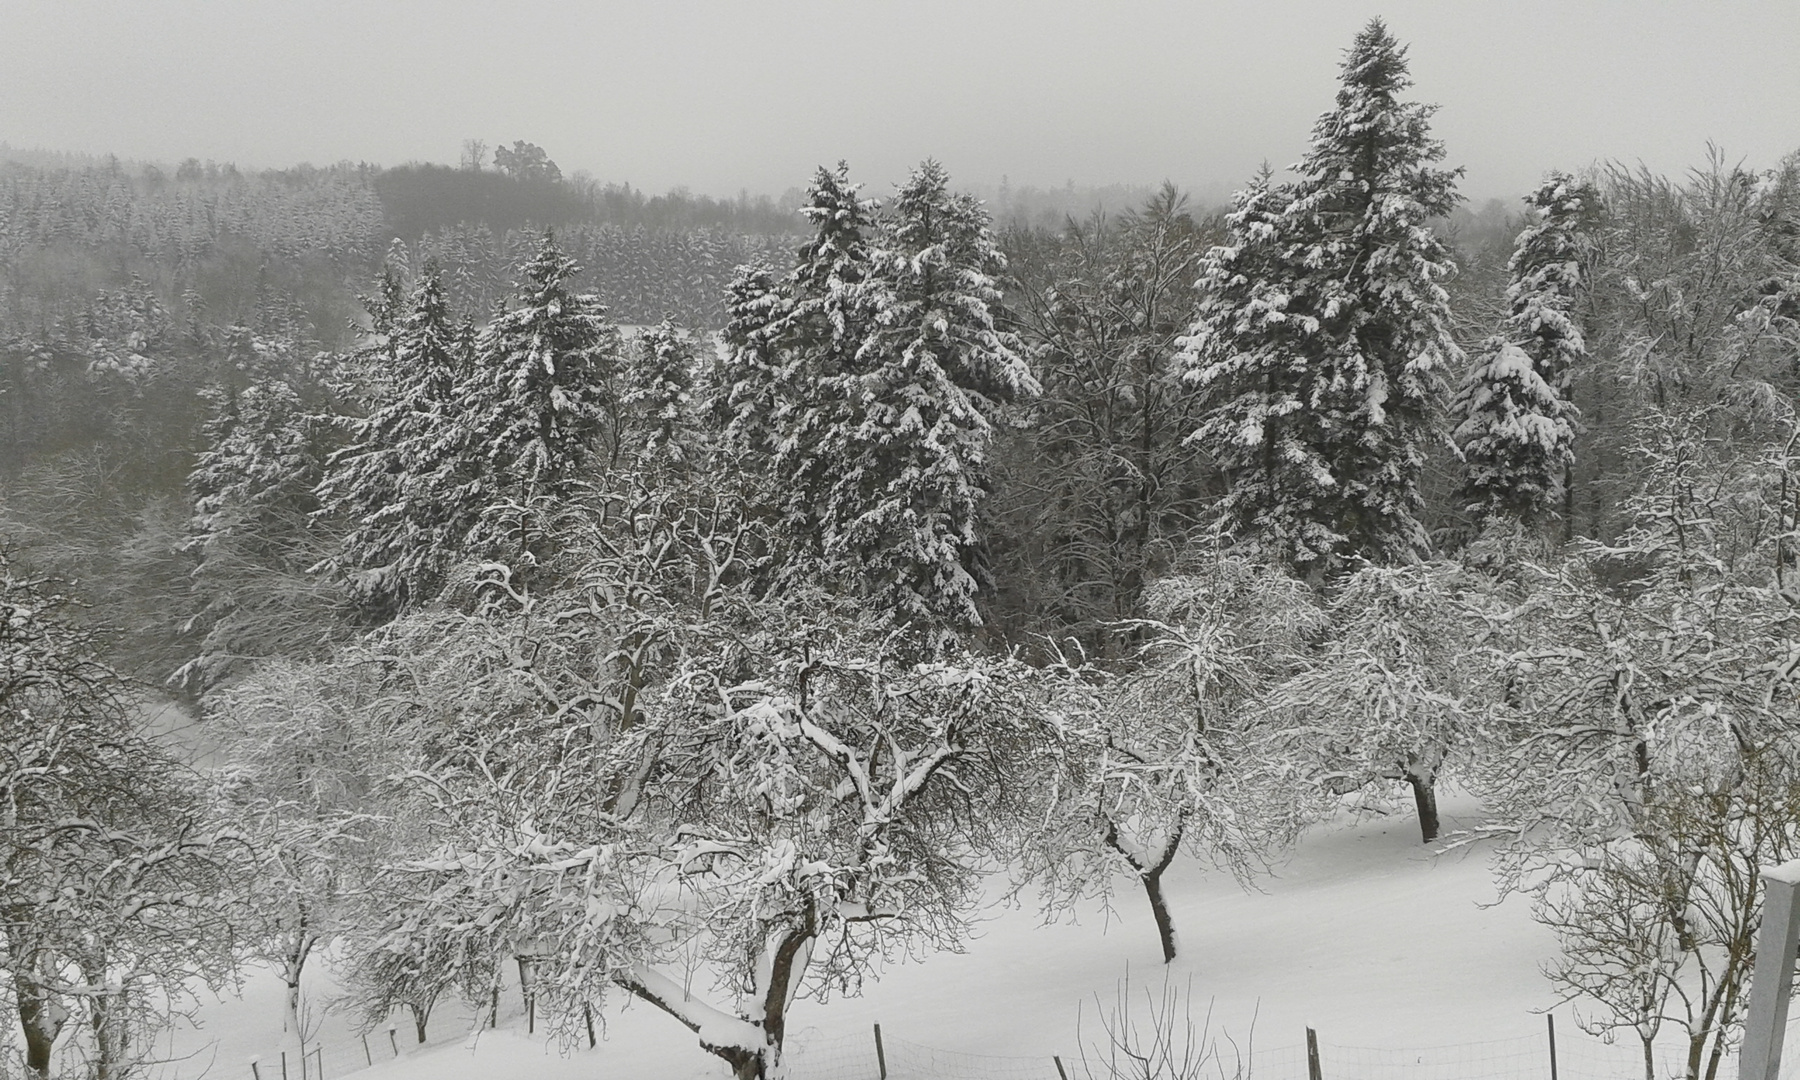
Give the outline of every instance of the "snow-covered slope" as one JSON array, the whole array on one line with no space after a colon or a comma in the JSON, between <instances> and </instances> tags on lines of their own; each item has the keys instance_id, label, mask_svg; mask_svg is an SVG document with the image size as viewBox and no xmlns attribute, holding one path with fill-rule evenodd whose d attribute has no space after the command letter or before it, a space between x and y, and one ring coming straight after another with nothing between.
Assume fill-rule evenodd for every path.
<instances>
[{"instance_id":1,"label":"snow-covered slope","mask_svg":"<svg viewBox=\"0 0 1800 1080\"><path fill-rule=\"evenodd\" d=\"M1184 953L1170 972L1203 1012L1211 1002L1211 1032L1244 1045L1253 1034L1259 1063L1292 1059L1310 1024L1326 1046L1412 1048L1513 1040L1524 1054L1544 1038L1542 1011L1556 1002L1539 966L1556 947L1518 897L1496 905L1483 844L1438 855L1421 845L1410 816L1342 821L1309 833L1286 863L1251 893L1191 862L1176 864L1168 886ZM968 1053L1038 1058L1078 1059L1077 1011L1090 1043L1097 1035L1096 1000L1108 1007L1128 968L1140 1002L1145 988L1160 990L1164 971L1143 897L1126 891L1111 916L1089 907L1076 920L1043 927L1034 909L995 909L965 953L894 962L860 997L796 1006L790 1043L803 1072L873 1054L872 1026L879 1022L890 1045L917 1044ZM541 1034L527 1037L520 1019L466 1041L467 1012L433 1018L434 1046L379 1065L370 1077L479 1078L609 1076L670 1080L727 1075L686 1029L658 1010L637 1003L609 1008L602 1045L565 1055ZM247 1057L281 1041L279 996L254 983L246 1000L207 1007L207 1031L182 1036L181 1043L219 1039L212 1076L248 1075ZM1453 796L1444 802L1446 831L1475 823L1476 805ZM327 1043L352 1040L347 1018L329 1018L322 1034ZM1565 1007L1565 1056L1583 1053Z\"/></svg>"}]
</instances>

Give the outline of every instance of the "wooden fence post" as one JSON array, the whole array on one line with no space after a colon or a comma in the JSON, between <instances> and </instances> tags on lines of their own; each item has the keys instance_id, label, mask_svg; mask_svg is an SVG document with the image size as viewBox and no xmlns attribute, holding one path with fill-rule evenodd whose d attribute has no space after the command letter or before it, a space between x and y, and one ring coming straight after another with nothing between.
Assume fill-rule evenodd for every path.
<instances>
[{"instance_id":1,"label":"wooden fence post","mask_svg":"<svg viewBox=\"0 0 1800 1080\"><path fill-rule=\"evenodd\" d=\"M887 1068L885 1060L885 1054L882 1039L880 1026L877 1022L874 1026L874 1039L878 1058L879 1080L887 1080Z\"/></svg>"},{"instance_id":2,"label":"wooden fence post","mask_svg":"<svg viewBox=\"0 0 1800 1080\"><path fill-rule=\"evenodd\" d=\"M1053 1056L1053 1061L1059 1074L1060 1080L1069 1080L1068 1074L1059 1056Z\"/></svg>"},{"instance_id":3,"label":"wooden fence post","mask_svg":"<svg viewBox=\"0 0 1800 1080\"><path fill-rule=\"evenodd\" d=\"M590 1004L584 1002L583 1007L585 1024L590 1044L590 1048L594 1048L596 1044L595 1032L592 1012Z\"/></svg>"},{"instance_id":4,"label":"wooden fence post","mask_svg":"<svg viewBox=\"0 0 1800 1080\"><path fill-rule=\"evenodd\" d=\"M372 1053L369 1046L366 1032L362 1032L360 1036L364 1050L367 1064L372 1067Z\"/></svg>"},{"instance_id":5,"label":"wooden fence post","mask_svg":"<svg viewBox=\"0 0 1800 1080\"><path fill-rule=\"evenodd\" d=\"M396 1028L391 1023L387 1031L390 1038L390 1043L395 1057L399 1057L396 1034Z\"/></svg>"},{"instance_id":6,"label":"wooden fence post","mask_svg":"<svg viewBox=\"0 0 1800 1080\"><path fill-rule=\"evenodd\" d=\"M1557 1051L1554 1021L1554 1014L1546 1014L1548 1033L1548 1040L1550 1075L1550 1080L1559 1080L1558 1072Z\"/></svg>"},{"instance_id":7,"label":"wooden fence post","mask_svg":"<svg viewBox=\"0 0 1800 1080\"><path fill-rule=\"evenodd\" d=\"M249 1062L253 1075L253 1080L261 1080L259 1065L259 1059L253 1056Z\"/></svg>"},{"instance_id":8,"label":"wooden fence post","mask_svg":"<svg viewBox=\"0 0 1800 1080\"><path fill-rule=\"evenodd\" d=\"M287 1056L285 1050L280 1053L282 1080L288 1080Z\"/></svg>"},{"instance_id":9,"label":"wooden fence post","mask_svg":"<svg viewBox=\"0 0 1800 1080\"><path fill-rule=\"evenodd\" d=\"M1309 1080L1322 1080L1322 1068L1318 1046L1316 1032L1310 1026L1306 1030L1308 1060Z\"/></svg>"}]
</instances>

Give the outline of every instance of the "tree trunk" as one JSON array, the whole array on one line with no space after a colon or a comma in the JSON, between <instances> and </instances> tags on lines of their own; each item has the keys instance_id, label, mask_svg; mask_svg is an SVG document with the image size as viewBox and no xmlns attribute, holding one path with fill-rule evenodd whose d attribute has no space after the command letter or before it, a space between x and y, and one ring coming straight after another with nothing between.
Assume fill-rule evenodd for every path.
<instances>
[{"instance_id":1,"label":"tree trunk","mask_svg":"<svg viewBox=\"0 0 1800 1080\"><path fill-rule=\"evenodd\" d=\"M67 1018L67 1011L51 997L46 989L30 979L15 976L15 994L22 1031L26 1045L25 1063L29 1075L44 1080L49 1078L53 1045Z\"/></svg>"},{"instance_id":2,"label":"tree trunk","mask_svg":"<svg viewBox=\"0 0 1800 1080\"><path fill-rule=\"evenodd\" d=\"M285 985L285 1006L284 1029L293 1033L296 1038L304 1041L304 1034L301 1027L299 1012L300 996L300 987L297 974L293 974Z\"/></svg>"},{"instance_id":3,"label":"tree trunk","mask_svg":"<svg viewBox=\"0 0 1800 1080\"><path fill-rule=\"evenodd\" d=\"M302 974L315 942L309 923L309 915L303 903L298 912L297 924L282 961L286 998L286 1015L283 1026L303 1042L305 1038L300 1015Z\"/></svg>"},{"instance_id":4,"label":"tree trunk","mask_svg":"<svg viewBox=\"0 0 1800 1080\"><path fill-rule=\"evenodd\" d=\"M106 995L96 997L93 1002L93 1023L96 1046L95 1080L125 1080L130 1070L128 1016L124 990L116 996Z\"/></svg>"},{"instance_id":5,"label":"tree trunk","mask_svg":"<svg viewBox=\"0 0 1800 1080\"><path fill-rule=\"evenodd\" d=\"M1175 958L1177 947L1172 918L1161 890L1161 875L1172 863L1184 836L1188 811L1183 809L1168 834L1163 838L1160 849L1153 854L1137 850L1135 846L1124 843L1118 832L1116 823L1109 818L1104 819L1101 841L1121 854L1132 868L1138 872L1151 906L1166 964Z\"/></svg>"},{"instance_id":6,"label":"tree trunk","mask_svg":"<svg viewBox=\"0 0 1800 1080\"><path fill-rule=\"evenodd\" d=\"M1423 842L1429 843L1438 837L1440 830L1440 824L1433 778L1410 773L1405 777L1412 786Z\"/></svg>"},{"instance_id":7,"label":"tree trunk","mask_svg":"<svg viewBox=\"0 0 1800 1080\"><path fill-rule=\"evenodd\" d=\"M1172 919L1163 894L1161 885L1162 867L1141 876L1157 929L1165 964L1171 963L1177 955L1177 941Z\"/></svg>"}]
</instances>

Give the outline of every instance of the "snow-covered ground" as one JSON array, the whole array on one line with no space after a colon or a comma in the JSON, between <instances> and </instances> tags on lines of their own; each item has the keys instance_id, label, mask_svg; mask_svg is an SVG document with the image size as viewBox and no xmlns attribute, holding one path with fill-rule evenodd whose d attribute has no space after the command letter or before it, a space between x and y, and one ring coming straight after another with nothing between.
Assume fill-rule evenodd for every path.
<instances>
[{"instance_id":1,"label":"snow-covered ground","mask_svg":"<svg viewBox=\"0 0 1800 1080\"><path fill-rule=\"evenodd\" d=\"M1254 1078L1301 1080L1306 1076L1305 1028L1317 1030L1326 1080L1549 1080L1544 1010L1556 1015L1561 1080L1642 1076L1635 1040L1609 1047L1576 1031L1570 1006L1559 1005L1539 966L1554 955L1555 943L1517 896L1497 905L1484 844L1437 854L1421 845L1411 816L1347 819L1313 830L1258 891L1243 891L1227 875L1178 861L1167 883L1184 953L1169 972L1185 995L1191 982L1196 1022L1206 1021L1232 1077L1233 1046L1246 1051ZM1162 989L1163 965L1146 906L1138 893L1124 893L1112 917L1090 907L1075 921L1043 926L1032 907L993 910L966 952L893 963L857 997L795 1006L789 1057L797 1080L876 1080L873 1025L882 1025L891 1080L928 1075L906 1071L934 1047L941 1080L1058 1080L1052 1057L1062 1057L1072 1080L1085 1080L1077 1020L1088 1043L1103 1042L1095 1008L1109 1008L1128 969L1136 1002ZM564 1050L542 1032L528 1037L516 991L503 1002L501 1027L470 1037L471 1012L448 1007L432 1020L430 1046L411 1049L408 1023L402 1020L394 1058L385 1029L372 1034L373 1080L699 1080L729 1076L675 1020L647 1005L614 999L599 1048ZM281 995L273 976L249 979L242 997L205 1005L200 1029L176 1033L171 1048L194 1057L160 1071L167 1077L250 1079L249 1058L259 1055L261 1080L280 1077ZM323 1011L316 1041L326 1047L327 1078L347 1072L363 1055L351 1018ZM1478 807L1468 798L1449 794L1443 804L1446 832L1478 823ZM322 974L308 992L318 1004L332 993ZM298 1054L290 1044L290 1076L299 1080Z\"/></svg>"}]
</instances>

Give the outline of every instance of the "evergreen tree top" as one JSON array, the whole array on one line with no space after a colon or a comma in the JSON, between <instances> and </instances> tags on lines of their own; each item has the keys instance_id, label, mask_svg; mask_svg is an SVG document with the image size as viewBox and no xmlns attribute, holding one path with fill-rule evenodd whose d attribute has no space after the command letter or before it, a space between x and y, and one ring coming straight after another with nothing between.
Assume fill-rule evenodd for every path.
<instances>
[{"instance_id":1,"label":"evergreen tree top","mask_svg":"<svg viewBox=\"0 0 1800 1080\"><path fill-rule=\"evenodd\" d=\"M1398 100L1400 93L1412 86L1404 48L1377 18L1364 27L1345 55L1335 107L1317 119L1306 157L1294 167L1300 178L1294 188L1295 211L1304 214L1350 214L1369 218L1375 227L1417 222L1449 213L1460 199L1454 187L1463 169L1441 170L1429 166L1445 157L1443 144L1430 136L1430 120L1438 106Z\"/></svg>"},{"instance_id":2,"label":"evergreen tree top","mask_svg":"<svg viewBox=\"0 0 1800 1080\"><path fill-rule=\"evenodd\" d=\"M801 248L794 276L803 285L820 286L833 279L855 282L860 279L863 265L867 257L866 244L879 203L859 198L860 185L849 182L847 162L840 161L835 170L820 166L808 191L808 203L799 211L816 229L815 237Z\"/></svg>"},{"instance_id":3,"label":"evergreen tree top","mask_svg":"<svg viewBox=\"0 0 1800 1080\"><path fill-rule=\"evenodd\" d=\"M1578 267L1565 265L1580 259L1592 249L1595 219L1601 208L1599 196L1594 186L1561 172L1552 172L1524 201L1538 218L1518 234L1508 268L1515 281L1508 295L1517 313L1522 283L1541 291L1544 281L1526 282L1533 274L1555 273L1572 279L1579 276Z\"/></svg>"},{"instance_id":4,"label":"evergreen tree top","mask_svg":"<svg viewBox=\"0 0 1800 1080\"><path fill-rule=\"evenodd\" d=\"M1358 93L1392 98L1412 85L1407 62L1407 49L1393 37L1381 19L1376 16L1361 30L1346 51L1337 101L1340 110L1349 108L1356 102Z\"/></svg>"},{"instance_id":5,"label":"evergreen tree top","mask_svg":"<svg viewBox=\"0 0 1800 1080\"><path fill-rule=\"evenodd\" d=\"M553 233L546 231L537 252L522 269L518 286L517 299L522 307L541 307L561 297L570 295L565 283L580 273L582 268L557 246Z\"/></svg>"}]
</instances>

